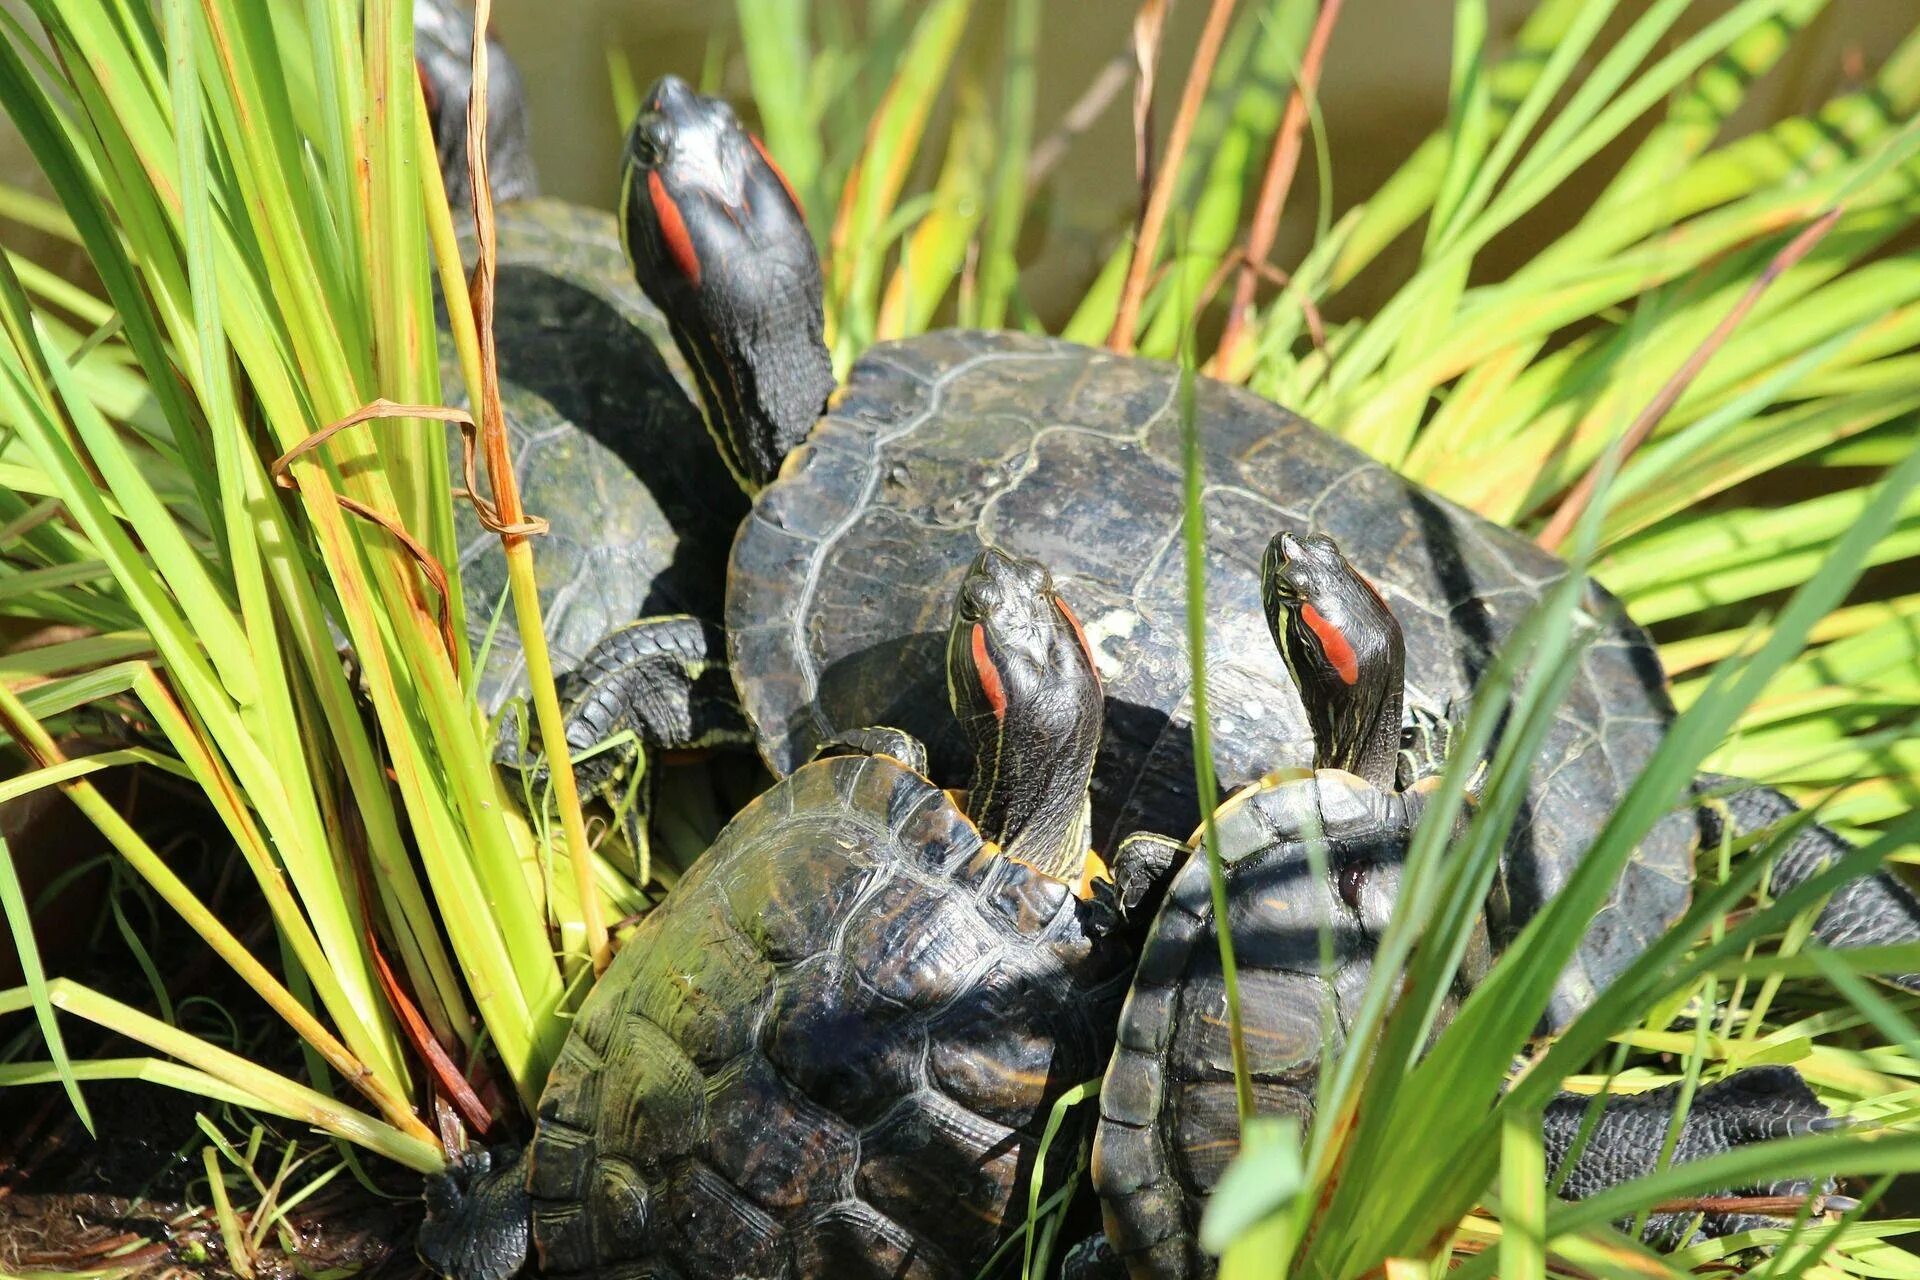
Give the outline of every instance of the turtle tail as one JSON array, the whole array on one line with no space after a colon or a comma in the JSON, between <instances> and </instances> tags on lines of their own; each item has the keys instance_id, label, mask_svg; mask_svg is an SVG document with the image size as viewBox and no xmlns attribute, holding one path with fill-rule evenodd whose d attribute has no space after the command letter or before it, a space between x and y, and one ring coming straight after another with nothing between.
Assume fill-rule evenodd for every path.
<instances>
[{"instance_id":1,"label":"turtle tail","mask_svg":"<svg viewBox=\"0 0 1920 1280\"><path fill-rule=\"evenodd\" d=\"M1813 935L1827 945L1838 949L1920 942L1920 896L1888 871L1846 881L1835 890L1814 925ZM1696 795L1713 797L1713 803L1700 805L1703 839L1710 844L1722 840L1730 821L1733 836L1746 836L1788 820L1801 810L1778 790L1721 775L1701 774L1695 781ZM1806 823L1777 858L1770 877L1771 889L1776 895L1800 885L1854 850L1853 846L1819 823ZM1920 972L1879 975L1904 989L1920 991Z\"/></svg>"}]
</instances>

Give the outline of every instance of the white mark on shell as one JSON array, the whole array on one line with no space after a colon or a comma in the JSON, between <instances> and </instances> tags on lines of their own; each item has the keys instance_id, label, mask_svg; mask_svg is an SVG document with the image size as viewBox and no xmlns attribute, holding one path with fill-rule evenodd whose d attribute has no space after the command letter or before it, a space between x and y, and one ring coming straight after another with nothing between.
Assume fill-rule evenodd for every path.
<instances>
[{"instance_id":1,"label":"white mark on shell","mask_svg":"<svg viewBox=\"0 0 1920 1280\"><path fill-rule=\"evenodd\" d=\"M1083 629L1101 677L1109 680L1115 678L1125 667L1128 648L1127 643L1139 626L1141 619L1131 610L1113 609L1083 622Z\"/></svg>"}]
</instances>

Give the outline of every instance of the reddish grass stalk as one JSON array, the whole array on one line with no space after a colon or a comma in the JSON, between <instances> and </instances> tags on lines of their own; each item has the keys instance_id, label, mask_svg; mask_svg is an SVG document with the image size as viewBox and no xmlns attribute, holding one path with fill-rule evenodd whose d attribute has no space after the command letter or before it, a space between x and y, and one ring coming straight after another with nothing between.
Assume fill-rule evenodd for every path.
<instances>
[{"instance_id":1,"label":"reddish grass stalk","mask_svg":"<svg viewBox=\"0 0 1920 1280\"><path fill-rule=\"evenodd\" d=\"M1246 321L1263 268L1267 263L1302 150L1303 139L1330 37L1345 0L1323 0L1275 139L1250 229L1245 264L1240 272L1221 337L1213 359L1213 369L1223 373L1232 368L1240 346L1246 341Z\"/></svg>"},{"instance_id":2,"label":"reddish grass stalk","mask_svg":"<svg viewBox=\"0 0 1920 1280\"><path fill-rule=\"evenodd\" d=\"M1140 224L1116 318L1106 344L1120 354L1130 354L1134 347L1134 334L1150 278L1159 239L1163 232L1183 157L1234 10L1234 0L1214 0L1193 57L1176 118Z\"/></svg>"},{"instance_id":3,"label":"reddish grass stalk","mask_svg":"<svg viewBox=\"0 0 1920 1280\"><path fill-rule=\"evenodd\" d=\"M1835 225L1844 208L1836 205L1806 227L1770 261L1723 319L1633 421L1615 447L1616 466L1623 466L1646 441L1669 411L1757 303L1769 286L1783 273L1804 258ZM1591 503L1608 459L1603 455L1568 493L1535 541L1546 550L1558 550Z\"/></svg>"}]
</instances>

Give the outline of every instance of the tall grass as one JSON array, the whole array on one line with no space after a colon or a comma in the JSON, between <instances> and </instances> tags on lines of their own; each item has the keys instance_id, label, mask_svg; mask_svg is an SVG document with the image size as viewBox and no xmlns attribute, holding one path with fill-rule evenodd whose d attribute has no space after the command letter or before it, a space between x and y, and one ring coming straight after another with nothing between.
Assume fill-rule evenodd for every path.
<instances>
[{"instance_id":1,"label":"tall grass","mask_svg":"<svg viewBox=\"0 0 1920 1280\"><path fill-rule=\"evenodd\" d=\"M1239 1274L1417 1272L1456 1262L1518 1274L1670 1271L1709 1263L1745 1242L1700 1245L1661 1262L1602 1223L1748 1171L1911 1168L1915 1051L1907 998L1878 995L1851 975L1884 958L1793 953L1817 884L1750 913L1768 846L1703 851L1694 912L1503 1093L1551 974L1640 835L1702 765L1783 784L1863 843L1857 864L1910 855L1920 774L1914 462L1919 409L1920 27L1819 110L1731 137L1734 111L1830 7L1824 0L1735 0L1698 15L1683 1L1541 0L1511 37L1493 29L1484 2L1457 0L1447 117L1376 192L1344 191L1310 92L1322 64L1350 57L1334 7L1301 0L1213 0L1216 42L1190 63L1146 22L1130 56L1157 67L1161 103L1192 102L1153 165L1183 233L1134 239L1134 210L1115 210L1111 252L1060 331L1167 359L1200 334L1188 362L1282 402L1491 519L1538 534L1583 475L1619 472L1564 548L1657 629L1685 716L1569 886L1437 1040L1432 1017L1496 862L1527 754L1577 648L1570 585L1553 596L1480 708L1507 701L1511 723L1463 843L1423 827L1382 962L1357 1053L1328 1066L1318 1123L1300 1137L1249 1131L1250 1200L1222 1195ZM534 1098L591 968L593 916L635 896L597 857L591 874L515 818L471 694L441 420L399 412L341 430L276 472L270 463L372 405L440 402L431 288L464 292L414 81L404 0L26 0L34 31L0 11L0 95L59 202L0 191L0 218L80 247L94 278L79 286L16 254L0 254L0 615L59 628L52 643L0 654L0 726L32 768L0 784L0 799L51 786L72 797L126 863L319 1053L313 1079L292 1081L33 964L23 892L0 858L0 903L30 965L0 1011L37 1011L49 1059L0 1067L0 1081L61 1080L83 1108L86 1079L140 1075L306 1122L422 1171L443 1159L419 1105L430 1091L473 1105L458 1076L495 1076L523 1107ZM827 252L830 335L842 370L870 344L952 321L1040 328L1020 267L1052 233L1033 185L1042 53L1068 23L1060 6L739 1L734 67ZM1541 1196L1533 1119L1547 1090L1635 1087L1760 1061L1794 1061L1828 1101L1870 1127L1670 1171L1604 1202L1571 1208ZM289 967L254 958L89 781L99 769L137 760L192 778L261 889ZM1868 1221L1805 1229L1767 1266L1900 1275L1917 1265ZM1522 220L1537 228L1575 175L1618 155L1599 198L1518 269L1496 272L1485 251ZM122 1032L157 1057L72 1062L59 1040L57 1010ZM1822 217L1832 226L1723 336L1712 335L1785 245ZM134 746L68 760L63 731L103 714L144 728ZM1318 235L1298 261L1263 263L1282 209L1311 209ZM1636 453L1616 456L1619 436L1668 383L1680 389ZM1492 741L1490 711L1465 726L1462 759ZM479 330L461 335L469 385L479 385ZM1363 277L1387 302L1353 315Z\"/></svg>"}]
</instances>

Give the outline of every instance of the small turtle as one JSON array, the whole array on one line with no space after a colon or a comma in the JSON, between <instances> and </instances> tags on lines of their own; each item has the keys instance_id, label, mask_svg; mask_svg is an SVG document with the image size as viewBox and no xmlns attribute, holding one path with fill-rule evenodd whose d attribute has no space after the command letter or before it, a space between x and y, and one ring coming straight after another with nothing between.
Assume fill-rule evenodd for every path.
<instances>
[{"instance_id":1,"label":"small turtle","mask_svg":"<svg viewBox=\"0 0 1920 1280\"><path fill-rule=\"evenodd\" d=\"M1394 909L1407 842L1436 780L1431 759L1402 753L1403 641L1390 609L1329 539L1281 533L1264 560L1266 610L1275 643L1303 691L1318 745L1314 771L1273 777L1235 795L1218 810L1216 826L1226 878L1250 1075L1259 1110L1310 1120L1320 1062L1339 1053L1369 980L1373 950ZM1237 1146L1238 1122L1209 865L1195 856L1178 871L1151 926L1119 1025L1118 1044L1102 1088L1091 1174L1105 1211L1108 1247L1136 1280L1182 1280L1213 1275L1213 1264L1196 1243L1200 1211ZM1738 1072L1696 1093L1673 1159L1694 1160L1743 1143L1828 1127L1825 1111L1796 1072L1769 1066ZM1577 1199L1655 1169L1677 1086L1610 1101L1563 1187ZM1568 1154L1591 1099L1565 1094L1545 1110L1543 1138L1550 1171ZM1747 1213L1707 1213L1701 1229L1721 1235L1770 1223ZM1489 952L1484 929L1461 969L1466 982L1485 974ZM1775 872L1776 888L1800 882L1816 868L1789 857ZM1688 1215L1655 1216L1656 1234L1685 1231ZM1801 1183L1743 1189L1743 1194L1807 1194ZM1332 939L1330 967L1322 967L1322 933ZM1325 838L1316 858L1308 837L1317 830ZM1136 865L1169 863L1167 852Z\"/></svg>"},{"instance_id":2,"label":"small turtle","mask_svg":"<svg viewBox=\"0 0 1920 1280\"><path fill-rule=\"evenodd\" d=\"M1105 745L1093 779L1094 847L1104 853L1132 830L1184 837L1196 824L1181 529L1185 517L1178 368L1025 334L947 331L871 347L827 404L833 380L822 336L821 272L800 211L779 174L727 106L668 76L648 92L628 144L621 218L635 273L693 367L710 434L755 505L733 544L724 610L733 682L762 753L777 775L793 768L819 744L863 723L894 724L926 741L938 776L965 770L965 741L943 717L943 604L979 547L989 544L1045 561L1081 606L1106 689ZM1202 377L1195 386L1207 509L1208 670L1217 776L1229 788L1314 760L1314 729L1294 679L1265 638L1257 548L1273 530L1331 533L1368 565L1404 630L1408 719L1433 722L1470 707L1475 685L1532 606L1566 574L1565 565L1518 534L1450 504L1275 404ZM1597 586L1583 600L1596 632L1542 748L1501 874L1510 919L1526 920L1559 888L1656 748L1674 713L1652 640ZM1578 1011L1684 909L1704 817L1680 809L1654 826L1596 919L1554 998L1556 1020ZM1888 943L1920 937L1920 905L1889 887L1877 912L1827 913L1822 939ZM612 726L632 707L673 695L635 681L597 696ZM1747 790L1727 802L1743 832L1781 811L1777 794ZM1817 828L1805 836L1812 857L1841 846Z\"/></svg>"},{"instance_id":3,"label":"small turtle","mask_svg":"<svg viewBox=\"0 0 1920 1280\"><path fill-rule=\"evenodd\" d=\"M978 753L968 812L922 775L924 749L899 731L871 730L834 745L746 808L626 943L581 1010L543 1092L528 1158L496 1168L490 1155L431 1190L420 1251L437 1270L461 1280L502 1280L524 1264L530 1234L542 1270L550 1274L679 1278L972 1277L1019 1225L1052 1102L1104 1064L1126 975L1125 949L1104 930L1112 918L1078 893L1088 876L1087 788L1102 721L1099 681L1078 624L1040 564L983 550L960 588L947 643L952 708Z\"/></svg>"},{"instance_id":4,"label":"small turtle","mask_svg":"<svg viewBox=\"0 0 1920 1280\"><path fill-rule=\"evenodd\" d=\"M645 847L651 785L636 787L632 746L604 749L605 740L626 729L638 743L693 749L749 743L732 692L719 635L726 552L747 503L707 441L688 388L693 385L661 315L636 288L611 214L537 196L521 77L510 58L490 40L488 149L499 255L494 320L505 422L524 507L549 523L534 550L544 627L569 721L569 742L583 787L624 817L624 831L636 854ZM479 665L475 692L489 714L526 691L525 663L507 594L506 564L499 539L461 502L454 521L469 643ZM446 188L457 215L471 215L466 116L471 87L472 14L457 0L416 0L416 56ZM581 697L597 681L614 684L654 666L673 673L648 684L655 694L634 699L620 725L609 725L603 701ZM464 404L458 355L442 329L442 380ZM520 751L517 720L509 725L502 762L533 767L535 791L544 771ZM450 466L461 474L458 438L449 441Z\"/></svg>"}]
</instances>

